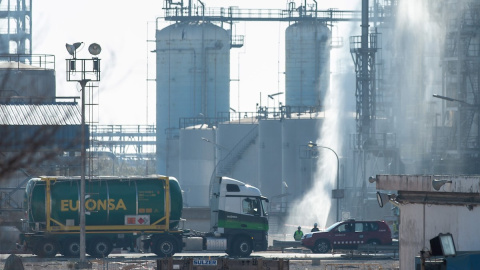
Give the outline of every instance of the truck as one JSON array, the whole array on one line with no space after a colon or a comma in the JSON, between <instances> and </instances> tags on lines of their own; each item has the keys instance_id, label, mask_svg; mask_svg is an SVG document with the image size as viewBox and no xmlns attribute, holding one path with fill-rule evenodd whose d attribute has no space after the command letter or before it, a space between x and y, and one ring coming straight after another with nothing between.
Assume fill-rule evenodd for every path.
<instances>
[{"instance_id":1,"label":"truck","mask_svg":"<svg viewBox=\"0 0 480 270\"><path fill-rule=\"evenodd\" d=\"M208 251L222 251L231 256L248 257L253 251L265 251L268 245L268 222L266 210L267 198L263 197L259 189L234 179L226 177L215 177L211 184L210 204L210 218L211 228L209 232L197 232L180 227L183 205L182 191L177 178L159 175L142 177L115 177L111 176L89 177L85 181L85 239L86 253L97 258L109 256L113 248L128 248L140 237L144 247L160 257L169 257L182 251L186 247ZM54 257L58 253L70 257L78 257L80 253L80 177L43 176L30 179L26 185L24 200L25 219L22 220L22 230L19 241L19 247L40 257Z\"/></svg>"}]
</instances>

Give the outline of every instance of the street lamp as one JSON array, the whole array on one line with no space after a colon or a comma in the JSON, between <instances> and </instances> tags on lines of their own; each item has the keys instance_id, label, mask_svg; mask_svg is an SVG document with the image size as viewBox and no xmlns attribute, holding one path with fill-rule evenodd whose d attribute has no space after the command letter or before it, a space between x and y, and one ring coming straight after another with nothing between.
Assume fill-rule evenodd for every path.
<instances>
[{"instance_id":1,"label":"street lamp","mask_svg":"<svg viewBox=\"0 0 480 270\"><path fill-rule=\"evenodd\" d=\"M74 81L80 83L82 95L81 98L81 172L80 197L80 204L79 208L80 212L80 259L77 268L89 268L88 264L85 258L86 245L85 236L86 231L85 226L85 183L86 161L86 145L85 106L85 88L88 82L93 81L100 81L100 60L97 56L101 51L100 45L93 43L89 46L88 51L94 56L90 59L76 59L76 52L83 42L79 42L72 44L66 44L66 49L72 58L66 60L66 64L67 81ZM80 63L78 70L77 68L77 64Z\"/></svg>"},{"instance_id":2,"label":"street lamp","mask_svg":"<svg viewBox=\"0 0 480 270\"><path fill-rule=\"evenodd\" d=\"M452 102L454 101L464 104L468 106L474 106L474 105L461 100L448 97L439 95L437 94L433 94L432 96L436 98L443 99L443 100L452 101Z\"/></svg>"},{"instance_id":3,"label":"street lamp","mask_svg":"<svg viewBox=\"0 0 480 270\"><path fill-rule=\"evenodd\" d=\"M282 92L278 92L273 94L267 95L269 99L271 99L275 101L274 97L278 95L280 95L284 93ZM269 107L268 104L268 99L267 102L267 107ZM275 105L274 103L274 107L275 109Z\"/></svg>"},{"instance_id":4,"label":"street lamp","mask_svg":"<svg viewBox=\"0 0 480 270\"><path fill-rule=\"evenodd\" d=\"M273 100L274 98L273 97L284 93L282 92L277 92L279 93L275 93L267 96L269 97L269 98Z\"/></svg>"},{"instance_id":5,"label":"street lamp","mask_svg":"<svg viewBox=\"0 0 480 270\"><path fill-rule=\"evenodd\" d=\"M314 147L327 149L333 152L334 153L337 160L337 164L336 183L336 189L334 193L332 190L332 197L335 197L336 199L336 221L339 221L339 198L342 197L339 193L339 158L336 152L332 149L328 147L319 145L311 141L306 145L310 148L314 148Z\"/></svg>"}]
</instances>

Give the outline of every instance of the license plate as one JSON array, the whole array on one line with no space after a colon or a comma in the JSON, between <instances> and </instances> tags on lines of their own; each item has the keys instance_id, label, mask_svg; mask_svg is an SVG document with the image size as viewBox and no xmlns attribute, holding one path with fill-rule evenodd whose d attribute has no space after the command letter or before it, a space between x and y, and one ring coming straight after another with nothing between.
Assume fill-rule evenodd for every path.
<instances>
[{"instance_id":1,"label":"license plate","mask_svg":"<svg viewBox=\"0 0 480 270\"><path fill-rule=\"evenodd\" d=\"M217 265L217 260L193 260L193 265Z\"/></svg>"}]
</instances>

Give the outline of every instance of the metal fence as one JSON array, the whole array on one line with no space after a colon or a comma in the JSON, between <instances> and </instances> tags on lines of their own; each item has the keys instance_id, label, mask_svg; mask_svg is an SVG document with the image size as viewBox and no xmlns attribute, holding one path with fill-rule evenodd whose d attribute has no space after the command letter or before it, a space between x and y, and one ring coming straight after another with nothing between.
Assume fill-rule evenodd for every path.
<instances>
[{"instance_id":1,"label":"metal fence","mask_svg":"<svg viewBox=\"0 0 480 270\"><path fill-rule=\"evenodd\" d=\"M321 269L327 270L346 269L367 270L384 270L387 268L383 268L380 264L374 263L330 263L332 264L327 264Z\"/></svg>"}]
</instances>

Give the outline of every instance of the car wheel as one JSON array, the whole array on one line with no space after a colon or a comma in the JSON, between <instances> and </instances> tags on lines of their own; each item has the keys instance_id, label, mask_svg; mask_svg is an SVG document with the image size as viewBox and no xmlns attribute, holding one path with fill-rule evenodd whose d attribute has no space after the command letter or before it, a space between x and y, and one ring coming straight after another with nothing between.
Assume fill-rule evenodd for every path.
<instances>
[{"instance_id":1,"label":"car wheel","mask_svg":"<svg viewBox=\"0 0 480 270\"><path fill-rule=\"evenodd\" d=\"M315 244L314 251L315 249L316 253L327 253L330 249L330 244L325 240L318 240Z\"/></svg>"},{"instance_id":2,"label":"car wheel","mask_svg":"<svg viewBox=\"0 0 480 270\"><path fill-rule=\"evenodd\" d=\"M252 252L252 245L251 241L247 238L243 237L240 237L234 241L234 248L233 246L234 253L236 256L245 257L249 257Z\"/></svg>"},{"instance_id":3,"label":"car wheel","mask_svg":"<svg viewBox=\"0 0 480 270\"><path fill-rule=\"evenodd\" d=\"M99 239L93 240L88 250L90 255L97 258L103 258L108 256L112 250L112 246L111 241L105 238L101 238Z\"/></svg>"},{"instance_id":4,"label":"car wheel","mask_svg":"<svg viewBox=\"0 0 480 270\"><path fill-rule=\"evenodd\" d=\"M62 252L66 257L79 257L80 255L80 246L79 239L75 238L68 238L63 245Z\"/></svg>"},{"instance_id":5,"label":"car wheel","mask_svg":"<svg viewBox=\"0 0 480 270\"><path fill-rule=\"evenodd\" d=\"M171 237L162 237L157 240L154 247L154 252L157 256L164 257L170 257L174 255L177 247L176 246L176 240Z\"/></svg>"},{"instance_id":6,"label":"car wheel","mask_svg":"<svg viewBox=\"0 0 480 270\"><path fill-rule=\"evenodd\" d=\"M57 253L58 249L57 242L54 240L46 238L39 241L36 248L36 252L35 253L40 257L45 257L49 258L54 257Z\"/></svg>"}]
</instances>

